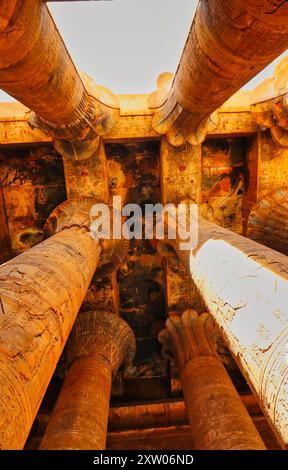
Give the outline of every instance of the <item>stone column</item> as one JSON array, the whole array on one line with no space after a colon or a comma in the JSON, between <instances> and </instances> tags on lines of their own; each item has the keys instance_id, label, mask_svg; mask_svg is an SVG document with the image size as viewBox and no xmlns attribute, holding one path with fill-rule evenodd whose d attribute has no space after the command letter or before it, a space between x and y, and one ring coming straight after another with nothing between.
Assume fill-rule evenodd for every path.
<instances>
[{"instance_id":1,"label":"stone column","mask_svg":"<svg viewBox=\"0 0 288 470\"><path fill-rule=\"evenodd\" d=\"M158 83L160 90L151 96L150 105L156 111L153 121L153 128L161 134L166 134L170 144L178 146L186 142L196 144L201 143L206 137L208 117L252 78L288 48L288 33L287 29L288 9L287 3L282 0L210 0L200 1L172 84L167 84L165 75L160 76ZM212 119L211 126L217 126L217 119Z\"/></svg>"},{"instance_id":2,"label":"stone column","mask_svg":"<svg viewBox=\"0 0 288 470\"><path fill-rule=\"evenodd\" d=\"M112 377L123 362L129 362L133 359L136 346L134 335L127 323L117 315L111 313L94 311L80 314L77 319L70 338L67 350L68 362L68 372L50 421L40 447L41 449L76 450L105 450Z\"/></svg>"},{"instance_id":3,"label":"stone column","mask_svg":"<svg viewBox=\"0 0 288 470\"><path fill-rule=\"evenodd\" d=\"M227 345L232 353L237 363L258 399L262 409L283 446L288 447L288 363L287 359L288 329L288 314L287 310L288 292L288 260L287 256L205 220L200 217L198 227L199 239L196 249L181 249L179 240L168 241L176 250L180 260L196 285L209 311L215 320Z\"/></svg>"},{"instance_id":4,"label":"stone column","mask_svg":"<svg viewBox=\"0 0 288 470\"><path fill-rule=\"evenodd\" d=\"M67 145L67 141L73 141L74 156L86 158L93 153L97 147L100 136L110 131L119 117L119 105L117 100L110 91L103 87L95 87L91 81L86 77L79 75L62 39L46 4L41 0L2 0L0 6L0 87L12 96L35 112L36 118L31 120L33 124L44 128L56 139L64 139L65 143L56 147L63 153L67 152L72 153L72 147Z\"/></svg>"},{"instance_id":5,"label":"stone column","mask_svg":"<svg viewBox=\"0 0 288 470\"><path fill-rule=\"evenodd\" d=\"M24 445L35 417L87 290L98 263L101 250L100 242L91 238L89 231L89 212L94 199L85 198L67 201L54 211L47 223L47 231L53 236L28 251L0 266L0 449L21 449Z\"/></svg>"},{"instance_id":6,"label":"stone column","mask_svg":"<svg viewBox=\"0 0 288 470\"><path fill-rule=\"evenodd\" d=\"M181 316L173 315L166 322L166 329L161 332L159 338L163 346L163 352L176 360L181 378L185 403L189 421L191 426L195 449L200 450L264 450L265 446L258 433L245 407L221 361L214 352L213 341L213 330L211 323L211 317L207 314L198 315L195 311L188 310Z\"/></svg>"}]
</instances>

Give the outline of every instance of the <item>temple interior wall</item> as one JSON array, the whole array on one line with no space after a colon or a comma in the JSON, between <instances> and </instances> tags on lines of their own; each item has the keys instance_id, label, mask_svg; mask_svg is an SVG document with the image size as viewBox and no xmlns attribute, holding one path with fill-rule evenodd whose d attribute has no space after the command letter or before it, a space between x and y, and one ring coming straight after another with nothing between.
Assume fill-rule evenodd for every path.
<instances>
[{"instance_id":1,"label":"temple interior wall","mask_svg":"<svg viewBox=\"0 0 288 470\"><path fill-rule=\"evenodd\" d=\"M68 197L91 195L104 202L111 201L113 195L122 196L123 203L138 203L143 209L145 203L174 202L187 198L199 203L201 210L210 220L240 234L246 234L248 216L252 207L259 199L260 192L282 188L287 178L287 151L274 144L268 132L246 137L208 138L196 151L188 143L177 149L157 140L114 142L108 143L88 160L75 161L63 160L50 143L29 145L5 146L0 151L0 180L1 184L0 215L3 222L1 233L1 260L4 261L32 247L43 239L45 221L54 208ZM148 240L133 240L130 244L129 255L115 276L95 277L84 302L84 309L94 304L118 311L134 330L138 345L136 358L132 367L115 375L112 391L112 403L116 406L122 403L138 404L146 400L173 400L181 398L181 384L177 372L162 356L157 336L164 324L167 312L181 312L195 304L191 284L178 260L174 256L163 260ZM51 412L65 374L65 360L61 358L41 408L38 420L32 431L28 447L35 445L40 420ZM224 347L221 355L240 393L249 393L249 388ZM177 431L181 439L189 434L183 422L182 427ZM111 433L111 449L115 445ZM265 433L270 432L266 424ZM123 443L128 438L123 435ZM190 178L187 185L187 173Z\"/></svg>"}]
</instances>

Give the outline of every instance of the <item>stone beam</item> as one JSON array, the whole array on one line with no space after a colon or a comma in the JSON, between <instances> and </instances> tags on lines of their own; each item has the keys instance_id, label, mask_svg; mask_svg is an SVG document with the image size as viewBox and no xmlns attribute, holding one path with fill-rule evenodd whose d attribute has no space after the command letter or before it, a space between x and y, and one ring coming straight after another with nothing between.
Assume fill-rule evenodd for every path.
<instances>
[{"instance_id":1,"label":"stone beam","mask_svg":"<svg viewBox=\"0 0 288 470\"><path fill-rule=\"evenodd\" d=\"M193 442L184 401L179 397L176 399L167 400L162 402L147 402L140 404L120 405L112 404L109 411L108 430L106 448L107 450L142 449L152 450L150 449L163 450L170 448L187 450L193 448ZM252 394L244 394L239 396L252 419L268 450L279 450L281 448L275 436L262 413L260 408L255 398ZM37 427L37 433L29 441L29 445L26 446L27 450L34 450L39 448L51 416L42 408L42 412L38 413L35 424ZM188 439L184 439L181 430L185 430L185 435ZM180 441L175 440L178 435ZM177 445L179 441L179 447Z\"/></svg>"},{"instance_id":2,"label":"stone beam","mask_svg":"<svg viewBox=\"0 0 288 470\"><path fill-rule=\"evenodd\" d=\"M0 103L0 145L13 145L45 143L52 142L52 137L40 128L32 127L29 122L30 110L17 102L15 103ZM152 113L148 111L145 105L138 110L131 109L129 105L133 103L133 99L129 96L126 97L128 109L121 108L121 116L111 131L103 136L103 141L109 143L114 142L139 141L139 139L146 140L159 139L159 134L152 128ZM255 135L260 129L249 110L249 106L245 107L233 106L225 106L218 111L218 127L208 132L207 137L218 138L223 138L249 136ZM142 95L140 101L145 101L146 95Z\"/></svg>"},{"instance_id":3,"label":"stone beam","mask_svg":"<svg viewBox=\"0 0 288 470\"><path fill-rule=\"evenodd\" d=\"M281 0L261 0L256 2L252 0L212 0L208 1L200 1L174 78L166 74L162 74L158 80L158 91L150 96L150 106L155 112L153 123L154 129L160 134L166 134L170 143L175 146L182 145L186 141L193 145L203 142L208 131L217 127L217 113L213 114L217 109L253 77L288 48L288 31L287 27L288 11L288 3Z\"/></svg>"},{"instance_id":4,"label":"stone beam","mask_svg":"<svg viewBox=\"0 0 288 470\"><path fill-rule=\"evenodd\" d=\"M98 145L100 136L110 131L119 117L119 106L117 100L110 91L102 87L96 87L89 78L84 75L80 76L75 67L46 5L42 0L28 0L24 2L20 0L3 0L0 7L0 88L34 111L36 115L30 115L30 121L32 125L46 130L58 143L58 149L64 152L72 154L78 158L85 158L93 152Z\"/></svg>"},{"instance_id":5,"label":"stone beam","mask_svg":"<svg viewBox=\"0 0 288 470\"><path fill-rule=\"evenodd\" d=\"M111 313L94 311L79 314L72 331L67 349L68 363L68 372L57 402L40 447L47 450L103 450L106 446L106 439L112 378L123 362L131 362L135 354L136 344L134 334L126 322L118 316Z\"/></svg>"},{"instance_id":6,"label":"stone beam","mask_svg":"<svg viewBox=\"0 0 288 470\"><path fill-rule=\"evenodd\" d=\"M221 331L223 337L256 396L273 429L284 447L288 447L288 363L287 359L288 327L287 301L288 297L288 257L262 245L200 218L199 223L199 241L196 249L180 250L179 240L168 242L174 246L183 265L192 278Z\"/></svg>"},{"instance_id":7,"label":"stone beam","mask_svg":"<svg viewBox=\"0 0 288 470\"><path fill-rule=\"evenodd\" d=\"M87 198L65 202L52 213L47 223L47 230L51 237L17 257L0 266L0 294L1 308L0 333L0 448L6 450L23 448L33 422L76 317L98 263L101 251L100 243L91 238L89 231L89 213L92 202Z\"/></svg>"},{"instance_id":8,"label":"stone beam","mask_svg":"<svg viewBox=\"0 0 288 470\"><path fill-rule=\"evenodd\" d=\"M158 426L175 426L181 424L187 424L188 420L187 413L184 402L178 398L178 400L174 400L162 402L127 405L115 405L110 408L109 415L109 431L126 430L138 428L154 428ZM252 394L244 394L239 396L252 419L253 418L262 416L261 410L255 398Z\"/></svg>"}]
</instances>

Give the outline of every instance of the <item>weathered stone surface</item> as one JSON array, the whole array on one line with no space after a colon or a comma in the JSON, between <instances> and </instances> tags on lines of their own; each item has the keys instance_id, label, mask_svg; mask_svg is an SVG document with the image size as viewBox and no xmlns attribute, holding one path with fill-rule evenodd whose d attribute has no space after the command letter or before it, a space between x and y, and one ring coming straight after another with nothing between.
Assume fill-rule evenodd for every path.
<instances>
[{"instance_id":1,"label":"weathered stone surface","mask_svg":"<svg viewBox=\"0 0 288 470\"><path fill-rule=\"evenodd\" d=\"M11 238L12 251L14 256L19 254L32 247L43 240L43 233L45 221L51 212L55 207L66 199L66 193L62 159L50 145L48 146L39 146L32 148L6 148L0 152L0 180L3 191L6 215Z\"/></svg>"},{"instance_id":2,"label":"weathered stone surface","mask_svg":"<svg viewBox=\"0 0 288 470\"><path fill-rule=\"evenodd\" d=\"M251 113L258 125L265 129L269 128L273 140L281 147L288 148L288 135L287 130L288 120L287 116L288 104L288 89L287 82L288 60L285 56L277 65L274 72L274 75L258 85L251 93Z\"/></svg>"},{"instance_id":3,"label":"weathered stone surface","mask_svg":"<svg viewBox=\"0 0 288 470\"><path fill-rule=\"evenodd\" d=\"M288 289L288 266L287 257L277 252L211 223L200 219L199 228L199 242L195 250L178 250L178 255L198 288L209 310L219 327L223 336L242 371L258 398L264 411L283 446L288 446L288 434L287 383L288 377L287 344L288 339L287 328L288 322L286 304Z\"/></svg>"},{"instance_id":4,"label":"weathered stone surface","mask_svg":"<svg viewBox=\"0 0 288 470\"><path fill-rule=\"evenodd\" d=\"M132 362L135 352L135 339L132 331L124 320L111 313L95 311L79 313L71 334L67 350L69 368L65 381L42 442L40 449L81 450L105 450L112 376L123 362Z\"/></svg>"},{"instance_id":5,"label":"weathered stone surface","mask_svg":"<svg viewBox=\"0 0 288 470\"><path fill-rule=\"evenodd\" d=\"M29 120L33 127L40 127L51 134L56 140L56 147L61 154L66 153L77 159L88 157L97 147L99 143L99 136L108 132L113 128L119 117L119 107L117 99L110 91L100 86L96 87L88 77L79 75L75 67L50 13L43 0L28 0L24 2L17 0L10 1L6 0L1 3L0 15L1 19L0 42L1 57L0 66L0 87L36 113L30 113Z\"/></svg>"},{"instance_id":6,"label":"weathered stone surface","mask_svg":"<svg viewBox=\"0 0 288 470\"><path fill-rule=\"evenodd\" d=\"M247 192L244 197L244 233L250 238L285 254L287 254L287 219L286 196L288 175L287 154L288 150L282 147L271 139L269 131L265 131L260 133L252 139L248 148L247 157Z\"/></svg>"},{"instance_id":7,"label":"weathered stone surface","mask_svg":"<svg viewBox=\"0 0 288 470\"><path fill-rule=\"evenodd\" d=\"M287 255L288 255L288 233L287 229L288 215L288 206L287 202L288 192L287 186L270 192L262 193L258 201L252 208L249 216L247 228L247 236L250 238Z\"/></svg>"},{"instance_id":8,"label":"weathered stone surface","mask_svg":"<svg viewBox=\"0 0 288 470\"><path fill-rule=\"evenodd\" d=\"M207 132L207 127L215 128L217 133L218 119L217 113L211 116L219 107L260 71L287 49L288 39L286 24L288 13L287 3L280 0L275 1L265 0L256 3L252 0L233 0L229 2L222 0L214 0L199 3L174 79L170 76L163 74L159 77L158 83L159 91L152 95L150 105L155 111L153 122L154 129L160 134L166 134L169 141L172 145L179 146L187 142L195 145L201 143L205 139Z\"/></svg>"},{"instance_id":9,"label":"weathered stone surface","mask_svg":"<svg viewBox=\"0 0 288 470\"><path fill-rule=\"evenodd\" d=\"M6 261L12 257L12 252L11 245L10 236L7 219L7 215L4 201L3 192L2 188L0 183L0 228L1 226L0 235L0 264L1 264Z\"/></svg>"},{"instance_id":10,"label":"weathered stone surface","mask_svg":"<svg viewBox=\"0 0 288 470\"><path fill-rule=\"evenodd\" d=\"M181 317L176 315L170 317L166 323L166 329L160 333L159 339L163 346L163 353L176 360L181 377L186 408L193 438L194 448L200 450L264 450L265 446L251 420L220 359L216 357L214 349L214 327L210 324L211 318L205 313L200 315L194 311L188 310Z\"/></svg>"},{"instance_id":11,"label":"weathered stone surface","mask_svg":"<svg viewBox=\"0 0 288 470\"><path fill-rule=\"evenodd\" d=\"M245 142L240 139L234 140L230 139L225 141L221 140L210 141L203 143L202 148L201 201L200 211L207 219L241 234L243 231L243 219L242 215L243 205L243 197L245 192L244 171L244 162Z\"/></svg>"},{"instance_id":12,"label":"weathered stone surface","mask_svg":"<svg viewBox=\"0 0 288 470\"><path fill-rule=\"evenodd\" d=\"M84 160L77 160L63 155L63 161L67 194L68 198L72 198L80 196L94 197L98 201L108 203L109 197L107 174L106 156L105 153L104 145L101 143L96 151L88 158Z\"/></svg>"},{"instance_id":13,"label":"weathered stone surface","mask_svg":"<svg viewBox=\"0 0 288 470\"><path fill-rule=\"evenodd\" d=\"M0 266L1 331L0 338L0 374L1 378L0 409L0 449L21 449L24 445L32 424L62 351L96 268L101 250L98 242L93 240L79 219L78 226L73 225L69 227L66 223L66 229L58 232L47 240Z\"/></svg>"},{"instance_id":14,"label":"weathered stone surface","mask_svg":"<svg viewBox=\"0 0 288 470\"><path fill-rule=\"evenodd\" d=\"M102 136L102 140L106 143L125 142L149 140L159 140L159 135L152 127L152 114L147 107L147 95L136 95L136 99L140 98L141 102L145 102L137 112L132 109L135 95L118 95L118 99L121 107L121 115L118 121L112 130L108 133ZM52 142L51 136L42 130L37 128L32 128L29 124L29 109L17 102L13 103L0 103L0 145L32 144L35 143L39 144ZM217 129L208 130L208 136L221 138L243 136L252 136L259 132L260 128L253 118L249 110L249 104L246 106L227 106L223 107L218 111L219 123ZM125 100L125 105L123 105L123 97Z\"/></svg>"},{"instance_id":15,"label":"weathered stone surface","mask_svg":"<svg viewBox=\"0 0 288 470\"><path fill-rule=\"evenodd\" d=\"M156 398L160 396L168 396L170 392L167 362L161 357L159 345L156 339L165 319L165 301L161 259L149 240L131 240L128 257L120 267L117 278L119 287L120 299L119 307L121 316L131 325L137 338L137 352L133 367L126 370L124 375L123 386L124 396L132 400L141 400L148 396ZM122 204L129 203L135 203L140 205L143 210L146 203L155 204L160 200L159 149L159 142L140 142L125 144L106 144L106 150L108 162L108 175L110 195L122 196Z\"/></svg>"},{"instance_id":16,"label":"weathered stone surface","mask_svg":"<svg viewBox=\"0 0 288 470\"><path fill-rule=\"evenodd\" d=\"M160 157L161 155L161 178L162 190L161 195L163 203L164 204L172 203L177 204L186 199L192 200L196 202L200 202L201 180L201 166L202 150L201 146L192 146L188 144L176 148L171 146L164 136L161 140Z\"/></svg>"}]
</instances>

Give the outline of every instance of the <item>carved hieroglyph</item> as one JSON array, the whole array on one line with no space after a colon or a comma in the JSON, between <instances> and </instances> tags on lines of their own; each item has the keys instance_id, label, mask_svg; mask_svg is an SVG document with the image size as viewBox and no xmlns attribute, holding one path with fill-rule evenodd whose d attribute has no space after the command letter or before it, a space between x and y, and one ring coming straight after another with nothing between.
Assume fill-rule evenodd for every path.
<instances>
[{"instance_id":1,"label":"carved hieroglyph","mask_svg":"<svg viewBox=\"0 0 288 470\"><path fill-rule=\"evenodd\" d=\"M100 243L91 238L85 223L88 215L84 213L88 207L80 201L66 204L66 211L58 209L58 218L54 224L53 236L0 267L0 439L0 449L21 449L24 445L36 414L65 344L98 263L101 250ZM70 211L72 215L70 222L65 216Z\"/></svg>"},{"instance_id":2,"label":"carved hieroglyph","mask_svg":"<svg viewBox=\"0 0 288 470\"><path fill-rule=\"evenodd\" d=\"M0 87L35 112L35 116L31 116L31 124L44 128L56 139L65 139L67 144L58 142L58 150L69 152L79 158L92 154L99 142L99 137L112 129L119 117L119 107L118 102L111 92L103 87L97 87L86 77L79 75L75 67L46 5L42 0L3 0L0 6Z\"/></svg>"},{"instance_id":3,"label":"carved hieroglyph","mask_svg":"<svg viewBox=\"0 0 288 470\"><path fill-rule=\"evenodd\" d=\"M159 339L163 346L163 353L175 359L180 373L187 412L192 432L195 450L264 450L265 446L258 433L246 409L221 361L214 352L213 337L215 333L215 328L211 316L205 313L201 315L192 310L188 310L181 316L173 315L166 321L166 329L160 333Z\"/></svg>"},{"instance_id":4,"label":"carved hieroglyph","mask_svg":"<svg viewBox=\"0 0 288 470\"><path fill-rule=\"evenodd\" d=\"M112 377L123 362L131 363L135 354L136 344L135 338L131 329L125 321L112 313L97 311L80 313L76 321L67 346L68 365L69 369L62 389L41 445L41 449L76 450L105 450Z\"/></svg>"},{"instance_id":5,"label":"carved hieroglyph","mask_svg":"<svg viewBox=\"0 0 288 470\"><path fill-rule=\"evenodd\" d=\"M288 48L288 33L287 29L288 9L288 3L280 0L229 0L200 1L197 9L174 80L171 85L171 76L165 74L161 76L158 82L158 92L150 97L150 107L155 109L153 124L154 129L160 134L167 134L168 141L173 145L181 145L186 141L192 144L197 144L202 142L206 136L207 126L217 126L217 116L209 117L215 111L254 76Z\"/></svg>"},{"instance_id":6,"label":"carved hieroglyph","mask_svg":"<svg viewBox=\"0 0 288 470\"><path fill-rule=\"evenodd\" d=\"M257 395L262 408L283 445L288 447L288 315L287 311L288 291L288 258L282 254L211 223L200 219L199 224L199 243L195 250L179 250L179 242L173 243L180 259L197 286L210 312L220 328L222 334L246 378Z\"/></svg>"}]
</instances>

